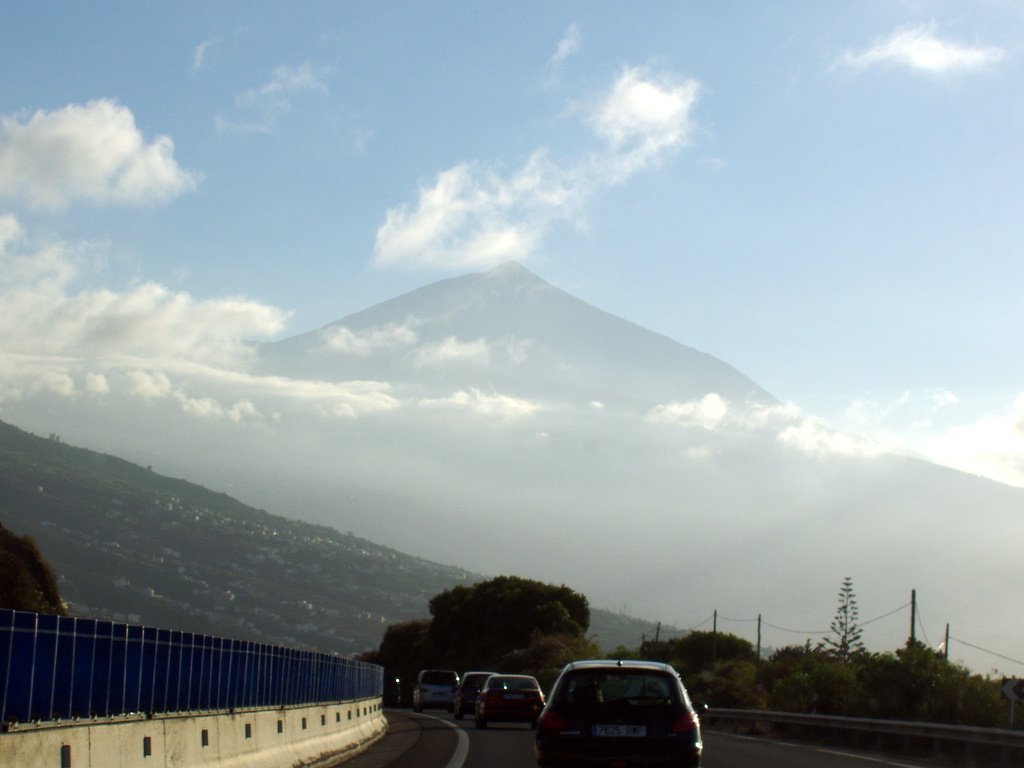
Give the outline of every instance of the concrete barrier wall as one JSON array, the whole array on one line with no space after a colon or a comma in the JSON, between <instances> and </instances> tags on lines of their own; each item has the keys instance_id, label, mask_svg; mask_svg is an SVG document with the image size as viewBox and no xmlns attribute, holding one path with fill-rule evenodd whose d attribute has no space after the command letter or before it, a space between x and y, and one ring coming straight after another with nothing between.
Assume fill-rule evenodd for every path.
<instances>
[{"instance_id":1,"label":"concrete barrier wall","mask_svg":"<svg viewBox=\"0 0 1024 768\"><path fill-rule=\"evenodd\" d=\"M12 725L0 737L0 768L292 768L296 766L319 767L365 750L385 734L387 726L380 697L329 704L269 709L253 709L193 714L130 716L98 720Z\"/></svg>"}]
</instances>

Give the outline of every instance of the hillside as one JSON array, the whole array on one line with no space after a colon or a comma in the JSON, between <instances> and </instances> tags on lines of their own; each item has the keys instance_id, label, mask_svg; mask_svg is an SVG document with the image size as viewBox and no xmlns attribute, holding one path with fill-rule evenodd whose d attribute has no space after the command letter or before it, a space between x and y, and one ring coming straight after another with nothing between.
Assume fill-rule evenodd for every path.
<instances>
[{"instance_id":1,"label":"hillside","mask_svg":"<svg viewBox=\"0 0 1024 768\"><path fill-rule=\"evenodd\" d=\"M292 520L249 507L230 497L179 479L169 478L118 458L63 444L56 435L42 439L0 421L0 523L16 533L32 535L58 575L60 591L72 614L350 653L376 647L388 623L426 616L429 598L446 588L480 578L468 571L419 559L330 528ZM594 610L592 630L607 647L638 642L641 634L653 632L652 624Z\"/></svg>"}]
</instances>

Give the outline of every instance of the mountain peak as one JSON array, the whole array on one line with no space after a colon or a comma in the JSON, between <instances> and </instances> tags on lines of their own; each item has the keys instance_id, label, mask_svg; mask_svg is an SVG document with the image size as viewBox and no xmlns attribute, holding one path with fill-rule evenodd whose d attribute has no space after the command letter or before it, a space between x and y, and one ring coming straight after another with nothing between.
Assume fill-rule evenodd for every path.
<instances>
[{"instance_id":1,"label":"mountain peak","mask_svg":"<svg viewBox=\"0 0 1024 768\"><path fill-rule=\"evenodd\" d=\"M538 277L516 260L508 260L490 269L486 274L488 277L503 278L528 276L536 278Z\"/></svg>"}]
</instances>

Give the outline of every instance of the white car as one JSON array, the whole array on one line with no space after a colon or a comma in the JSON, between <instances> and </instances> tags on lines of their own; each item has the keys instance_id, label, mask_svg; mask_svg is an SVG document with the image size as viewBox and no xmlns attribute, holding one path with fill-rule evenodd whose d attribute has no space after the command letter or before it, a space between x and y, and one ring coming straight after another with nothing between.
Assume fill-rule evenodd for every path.
<instances>
[{"instance_id":1,"label":"white car","mask_svg":"<svg viewBox=\"0 0 1024 768\"><path fill-rule=\"evenodd\" d=\"M430 708L453 711L454 707L455 692L459 682L459 675L454 670L428 669L420 671L413 692L413 708L417 713Z\"/></svg>"}]
</instances>

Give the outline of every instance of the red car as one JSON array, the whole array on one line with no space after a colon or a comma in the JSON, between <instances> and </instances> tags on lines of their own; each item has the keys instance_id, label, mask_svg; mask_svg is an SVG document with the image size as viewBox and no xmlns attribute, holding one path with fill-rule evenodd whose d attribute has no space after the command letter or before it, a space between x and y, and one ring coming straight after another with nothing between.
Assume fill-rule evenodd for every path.
<instances>
[{"instance_id":1,"label":"red car","mask_svg":"<svg viewBox=\"0 0 1024 768\"><path fill-rule=\"evenodd\" d=\"M468 671L463 674L455 694L454 711L454 719L462 719L464 715L475 713L475 703L483 685L490 676L498 673L491 671Z\"/></svg>"},{"instance_id":2,"label":"red car","mask_svg":"<svg viewBox=\"0 0 1024 768\"><path fill-rule=\"evenodd\" d=\"M497 721L506 722L526 722L535 727L540 713L544 706L544 695L536 678L528 675L517 675L495 674L488 677L477 698L475 712L475 722L477 728L486 728L489 722Z\"/></svg>"}]
</instances>

